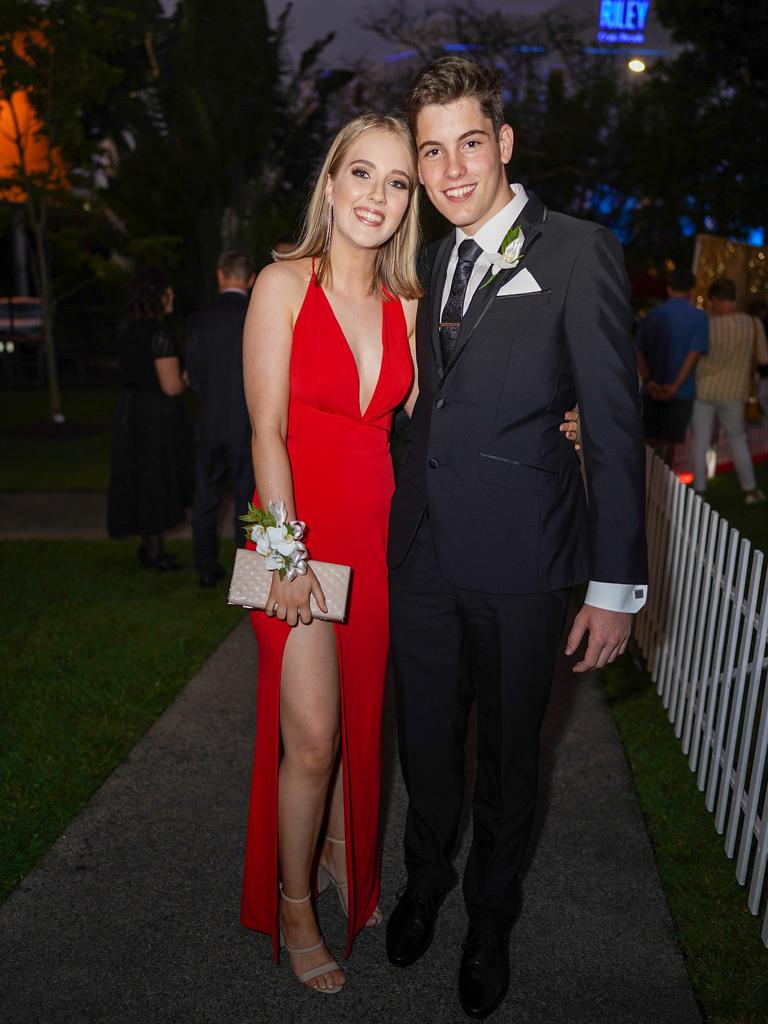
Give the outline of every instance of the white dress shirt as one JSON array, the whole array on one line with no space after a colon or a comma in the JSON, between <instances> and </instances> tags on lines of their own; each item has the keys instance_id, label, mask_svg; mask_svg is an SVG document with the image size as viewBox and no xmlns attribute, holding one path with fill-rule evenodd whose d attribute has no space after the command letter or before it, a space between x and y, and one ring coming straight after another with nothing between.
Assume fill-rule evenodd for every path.
<instances>
[{"instance_id":1,"label":"white dress shirt","mask_svg":"<svg viewBox=\"0 0 768 1024\"><path fill-rule=\"evenodd\" d=\"M522 211L528 200L526 192L521 184L514 184L510 186L513 196L509 203L480 228L474 236L467 235L460 227L455 228L456 237L454 246L449 260L441 305L441 311L447 302L451 284L458 259L458 247L462 241L471 238L483 249L483 253L477 259L465 293L463 312L467 309L476 290L491 268L496 273L499 268L492 266L485 253L497 253L506 233Z\"/></svg>"},{"instance_id":2,"label":"white dress shirt","mask_svg":"<svg viewBox=\"0 0 768 1024\"><path fill-rule=\"evenodd\" d=\"M495 274L499 269L490 263L485 253L497 253L505 235L522 211L528 200L525 190L520 183L510 184L513 199L487 222L472 236L468 235L458 226L455 230L455 242L448 264L441 305L441 311L447 301L458 258L458 247L462 241L470 237L483 249L474 266L465 295L463 311L466 311L476 290L491 268ZM585 604L611 611L637 613L644 605L647 598L647 586L643 584L613 583L590 581L585 600Z\"/></svg>"}]
</instances>

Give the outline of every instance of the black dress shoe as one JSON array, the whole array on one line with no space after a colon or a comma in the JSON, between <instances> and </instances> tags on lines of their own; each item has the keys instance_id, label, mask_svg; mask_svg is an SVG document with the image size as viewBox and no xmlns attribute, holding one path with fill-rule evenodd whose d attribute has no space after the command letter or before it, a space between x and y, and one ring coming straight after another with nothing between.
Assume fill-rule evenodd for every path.
<instances>
[{"instance_id":1,"label":"black dress shoe","mask_svg":"<svg viewBox=\"0 0 768 1024\"><path fill-rule=\"evenodd\" d=\"M386 944L388 958L393 965L400 967L407 967L417 961L428 949L433 937L438 911L444 896L433 896L418 892L406 887L398 891L399 901L389 918L386 931Z\"/></svg>"},{"instance_id":2,"label":"black dress shoe","mask_svg":"<svg viewBox=\"0 0 768 1024\"><path fill-rule=\"evenodd\" d=\"M220 566L219 566L209 574L199 576L200 587L211 588L216 586L219 581L223 579L226 574L224 569Z\"/></svg>"},{"instance_id":3,"label":"black dress shoe","mask_svg":"<svg viewBox=\"0 0 768 1024\"><path fill-rule=\"evenodd\" d=\"M464 947L459 976L459 995L463 1010L472 1018L483 1019L493 1013L506 997L510 980L509 947L509 931L489 935L471 928L464 941Z\"/></svg>"},{"instance_id":4,"label":"black dress shoe","mask_svg":"<svg viewBox=\"0 0 768 1024\"><path fill-rule=\"evenodd\" d=\"M150 555L146 546L142 545L137 552L137 556L142 565L146 568L155 569L159 571L176 571L182 568L175 556L169 555L162 551L156 555Z\"/></svg>"}]
</instances>

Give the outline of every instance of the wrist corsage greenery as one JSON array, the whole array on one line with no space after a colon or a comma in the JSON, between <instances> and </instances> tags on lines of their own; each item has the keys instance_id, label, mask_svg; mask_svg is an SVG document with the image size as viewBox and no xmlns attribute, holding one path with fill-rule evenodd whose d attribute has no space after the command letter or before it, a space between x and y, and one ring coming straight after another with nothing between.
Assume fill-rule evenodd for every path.
<instances>
[{"instance_id":1,"label":"wrist corsage greenery","mask_svg":"<svg viewBox=\"0 0 768 1024\"><path fill-rule=\"evenodd\" d=\"M308 569L307 556L307 548L302 542L306 527L303 521L287 521L287 513L284 501L280 499L276 502L269 502L267 511L248 503L248 513L239 517L245 524L244 528L247 538L256 544L256 551L265 557L267 570L277 570L281 579L287 578L290 583L299 575L305 575Z\"/></svg>"}]
</instances>

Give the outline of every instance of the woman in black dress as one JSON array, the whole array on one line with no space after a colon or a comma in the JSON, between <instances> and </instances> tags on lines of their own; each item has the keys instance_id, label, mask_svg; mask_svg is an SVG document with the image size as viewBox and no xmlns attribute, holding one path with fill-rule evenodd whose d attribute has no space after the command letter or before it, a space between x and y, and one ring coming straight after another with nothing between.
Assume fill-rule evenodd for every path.
<instances>
[{"instance_id":1,"label":"woman in black dress","mask_svg":"<svg viewBox=\"0 0 768 1024\"><path fill-rule=\"evenodd\" d=\"M162 320L172 311L174 296L168 277L159 269L145 269L137 275L131 286L127 325L120 338L120 353L122 388L113 422L111 469L108 502L108 532L111 537L138 535L143 539L137 555L144 566L161 570L179 568L177 561L163 551L162 532L185 520L185 509L191 502L193 479L190 437L181 395L185 389L177 346Z\"/></svg>"}]
</instances>

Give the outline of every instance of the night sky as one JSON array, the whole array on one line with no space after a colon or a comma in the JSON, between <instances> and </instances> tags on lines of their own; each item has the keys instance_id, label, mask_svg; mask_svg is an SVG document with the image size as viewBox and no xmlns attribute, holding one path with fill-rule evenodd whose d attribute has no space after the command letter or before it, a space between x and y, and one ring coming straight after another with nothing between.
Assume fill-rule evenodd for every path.
<instances>
[{"instance_id":1,"label":"night sky","mask_svg":"<svg viewBox=\"0 0 768 1024\"><path fill-rule=\"evenodd\" d=\"M338 36L325 52L325 62L339 60L346 55L359 56L366 53L373 58L381 58L392 52L392 47L364 28L366 12L377 9L377 5L366 0L332 0L324 5L316 0L294 0L291 23L291 47L296 56L316 40L334 29ZM552 7L557 0L476 0L478 8L490 10L502 9L505 13L531 14ZM272 20L285 8L285 0L265 0ZM589 0L584 0L583 6L587 9L591 6L597 7L597 2L591 5ZM418 3L412 3L412 8L418 7Z\"/></svg>"}]
</instances>

